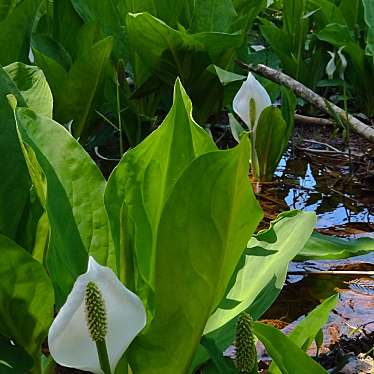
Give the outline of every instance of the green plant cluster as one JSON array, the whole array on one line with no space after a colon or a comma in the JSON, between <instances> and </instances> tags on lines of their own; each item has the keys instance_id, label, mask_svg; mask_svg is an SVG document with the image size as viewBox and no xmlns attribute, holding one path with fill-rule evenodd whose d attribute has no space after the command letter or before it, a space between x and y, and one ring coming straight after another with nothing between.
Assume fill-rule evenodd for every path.
<instances>
[{"instance_id":1,"label":"green plant cluster","mask_svg":"<svg viewBox=\"0 0 374 374\"><path fill-rule=\"evenodd\" d=\"M292 211L283 213L265 230L255 232L263 216L248 179L251 144L248 134L242 134L236 147L221 151L201 124L228 104L243 77L233 73L236 58L249 59L247 36L258 15L264 16L273 9L283 9L285 26L282 33L299 36L289 51L278 52L269 35L282 29L265 20L260 29L279 56L286 70L301 77L305 68L295 71L295 50L303 54L308 34L293 29L288 10L297 8L293 1L275 2L270 11L265 0L159 0L155 1L79 0L0 0L0 181L0 371L6 373L53 373L54 364L45 347L46 337L57 312L65 303L77 278L86 271L89 256L113 271L125 286L140 297L147 313L147 325L131 344L123 359L135 374L166 374L193 373L198 369L221 373L237 373L235 362L222 356L222 352L234 342L237 319L245 311L257 321L278 297L286 278L288 263L297 256L335 258L369 251L370 244L363 242L347 243L312 235L316 220L314 213ZM337 300L335 295L310 313L289 337L272 327L251 321L251 331L263 342L273 359L273 372L309 374L327 372L304 352L318 336ZM285 133L272 135L270 115L263 113L264 126L257 139L264 146L260 157L267 179L271 175L285 149L293 128L294 97L285 90L282 110L268 109L280 118ZM113 126L120 137L120 160L106 180L91 156L92 145L98 142L97 120ZM321 7L302 14L305 21L319 16L326 23L317 34L321 44L331 40L331 25L323 17L327 4L344 9L348 7L325 0ZM373 41L370 2L364 2L367 47L362 51L366 69ZM119 364L117 374L128 372ZM297 25L308 31L304 21ZM334 28L342 27L339 20L334 23ZM288 53L293 61L281 58Z\"/></svg>"}]
</instances>

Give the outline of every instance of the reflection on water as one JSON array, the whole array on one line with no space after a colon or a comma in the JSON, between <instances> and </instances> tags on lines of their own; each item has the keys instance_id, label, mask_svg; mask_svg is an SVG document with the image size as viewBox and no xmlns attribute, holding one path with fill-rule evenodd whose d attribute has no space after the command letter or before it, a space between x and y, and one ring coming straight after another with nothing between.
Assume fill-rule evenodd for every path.
<instances>
[{"instance_id":1,"label":"reflection on water","mask_svg":"<svg viewBox=\"0 0 374 374\"><path fill-rule=\"evenodd\" d=\"M291 160L288 154L281 161L277 170L276 175L282 183L283 192L284 196L282 196L287 205L292 209L310 211L314 211L318 214L317 228L326 228L353 223L359 223L374 224L373 201L362 201L362 191L357 187L351 186L343 192L340 178L347 170L341 170L341 175L335 176L327 173L302 158ZM366 195L364 200L369 200Z\"/></svg>"},{"instance_id":2,"label":"reflection on water","mask_svg":"<svg viewBox=\"0 0 374 374\"><path fill-rule=\"evenodd\" d=\"M282 203L285 210L284 202L290 209L295 209L316 212L318 219L316 228L329 234L351 237L364 236L374 237L374 191L373 187L361 184L359 180L350 177L349 169L332 160L328 163L318 162L301 154L294 158L287 154L281 161L276 173L276 182L265 186L259 195L266 206L271 208L271 214ZM374 330L374 299L373 295L374 283L374 277L369 275L347 275L325 274L321 275L299 274L300 270L306 271L321 270L353 270L372 271L374 267L374 252L365 255L342 260L308 261L290 264L288 277L286 284L277 300L264 316L265 319L274 319L289 323L301 318L332 294L339 292L340 296L338 304L325 327L325 340L326 346L344 334L350 334L353 328L365 325L368 332ZM362 232L356 231L351 227L363 227Z\"/></svg>"}]
</instances>

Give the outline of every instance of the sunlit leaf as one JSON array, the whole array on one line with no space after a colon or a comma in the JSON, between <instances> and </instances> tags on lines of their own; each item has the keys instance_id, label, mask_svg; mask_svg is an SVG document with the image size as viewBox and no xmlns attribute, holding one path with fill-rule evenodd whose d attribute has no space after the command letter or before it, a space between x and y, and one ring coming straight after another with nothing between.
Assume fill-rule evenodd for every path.
<instances>
[{"instance_id":1,"label":"sunlit leaf","mask_svg":"<svg viewBox=\"0 0 374 374\"><path fill-rule=\"evenodd\" d=\"M51 233L47 262L48 268L53 280L59 304L63 302L78 275L84 273L86 269L88 254L92 254L100 263L105 264L116 270L116 260L103 201L105 181L99 170L91 158L68 132L61 125L46 117L40 116L28 109L18 107L15 114L25 156L31 177L36 188L40 199L47 212Z\"/></svg>"}]
</instances>

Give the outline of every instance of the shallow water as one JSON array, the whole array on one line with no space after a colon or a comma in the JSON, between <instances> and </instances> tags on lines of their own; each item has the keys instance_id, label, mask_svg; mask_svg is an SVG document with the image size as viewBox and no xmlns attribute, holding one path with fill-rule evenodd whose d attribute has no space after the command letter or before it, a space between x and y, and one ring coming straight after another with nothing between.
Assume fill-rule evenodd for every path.
<instances>
[{"instance_id":1,"label":"shallow water","mask_svg":"<svg viewBox=\"0 0 374 374\"><path fill-rule=\"evenodd\" d=\"M281 161L276 173L276 181L263 187L260 194L269 217L285 208L316 212L318 218L316 228L320 232L354 239L358 237L374 237L374 186L361 184L361 181L350 177L350 171L333 159L329 158L325 162L314 162L314 158L300 153L297 158L292 159L290 151ZM290 274L287 278L286 284L277 300L262 318L276 321L287 326L286 331L329 296L339 292L339 301L324 329L324 348L339 340L339 336L359 333L363 327L367 331L374 331L374 276L362 274L358 275L315 274L295 275ZM364 255L341 260L308 261L290 264L289 271L294 272L319 270L358 270L364 272L374 270L374 252Z\"/></svg>"},{"instance_id":2,"label":"shallow water","mask_svg":"<svg viewBox=\"0 0 374 374\"><path fill-rule=\"evenodd\" d=\"M285 189L284 201L290 209L295 209L309 211L315 211L318 216L316 228L320 229L355 224L364 224L369 227L374 224L374 190L364 196L362 196L357 185L353 186L342 193L338 186L334 189L336 182L335 177L318 168L318 165L312 165L307 159L299 158L296 160L291 160L289 152L281 161L277 170L276 175L281 183L283 188L288 185L289 189ZM366 236L374 236L372 232L368 231ZM348 172L342 169L341 174L343 175Z\"/></svg>"}]
</instances>

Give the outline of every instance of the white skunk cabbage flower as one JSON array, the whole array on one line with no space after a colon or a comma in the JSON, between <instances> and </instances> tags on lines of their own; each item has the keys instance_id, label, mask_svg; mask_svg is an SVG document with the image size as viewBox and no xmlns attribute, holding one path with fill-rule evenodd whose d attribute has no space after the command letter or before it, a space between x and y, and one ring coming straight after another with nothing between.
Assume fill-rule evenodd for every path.
<instances>
[{"instance_id":1,"label":"white skunk cabbage flower","mask_svg":"<svg viewBox=\"0 0 374 374\"><path fill-rule=\"evenodd\" d=\"M97 263L94 259L90 256L87 272L78 277L66 302L61 309L50 328L48 337L49 349L54 360L61 365L95 373L103 373L99 360L96 342L105 339L110 368L113 373L122 355L136 336L146 325L146 315L144 307L139 297L127 289L119 280L112 270Z\"/></svg>"},{"instance_id":2,"label":"white skunk cabbage flower","mask_svg":"<svg viewBox=\"0 0 374 374\"><path fill-rule=\"evenodd\" d=\"M247 79L243 83L241 87L234 98L233 103L233 109L236 113L248 127L251 131L255 128L258 122L260 116L263 110L267 107L271 106L271 100L266 90L255 78L252 73L249 72Z\"/></svg>"}]
</instances>

